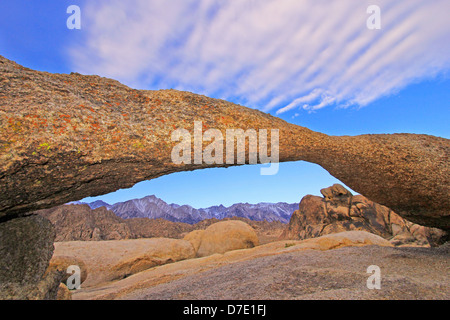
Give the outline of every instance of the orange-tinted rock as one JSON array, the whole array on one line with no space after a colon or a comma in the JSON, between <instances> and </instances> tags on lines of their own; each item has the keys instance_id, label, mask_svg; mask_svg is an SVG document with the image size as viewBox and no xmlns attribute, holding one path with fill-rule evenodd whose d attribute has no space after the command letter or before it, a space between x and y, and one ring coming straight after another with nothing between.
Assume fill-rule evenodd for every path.
<instances>
[{"instance_id":1,"label":"orange-tinted rock","mask_svg":"<svg viewBox=\"0 0 450 320\"><path fill-rule=\"evenodd\" d=\"M84 269L88 270L88 276L81 286L89 287L100 283L124 278L131 275L153 267L195 257L194 249L189 241L177 239L159 238L154 238L150 239L117 240L101 241L77 241L55 242L55 250L54 259L67 256L76 257L84 263Z\"/></svg>"},{"instance_id":2,"label":"orange-tinted rock","mask_svg":"<svg viewBox=\"0 0 450 320\"><path fill-rule=\"evenodd\" d=\"M175 172L211 167L224 167L228 164L173 164L170 153L178 141L171 141L171 132L180 127L193 133L194 121L202 121L204 128L216 128L225 136L226 129L234 128L249 129L279 129L279 162L302 160L318 164L349 187L374 201L390 208L403 217L422 225L450 229L450 169L449 165L450 143L448 139L426 135L408 134L382 134L351 136L330 136L301 127L264 113L228 102L186 92L171 90L152 91L132 89L111 79L77 74L54 74L30 70L0 56L0 191L0 217L16 215L114 191L123 188L128 188L139 182Z\"/></svg>"},{"instance_id":3,"label":"orange-tinted rock","mask_svg":"<svg viewBox=\"0 0 450 320\"><path fill-rule=\"evenodd\" d=\"M65 256L62 255L58 256L53 256L49 263L49 266L46 273L54 271L63 271L63 277L61 283L67 284L67 280L73 273L67 273L69 266L76 266L80 268L80 282L81 284L87 279L88 273L87 267L83 260L72 256Z\"/></svg>"},{"instance_id":4,"label":"orange-tinted rock","mask_svg":"<svg viewBox=\"0 0 450 320\"><path fill-rule=\"evenodd\" d=\"M434 228L429 228L414 224L402 218L388 208L373 202L360 195L354 196L341 185L336 185L322 190L323 198L310 195L304 196L299 205L299 209L294 212L289 223L281 237L285 239L304 239L313 238L329 234L355 230L366 231L380 236L391 241L394 245L417 245L422 246L437 245L444 241L446 235L444 231Z\"/></svg>"},{"instance_id":5,"label":"orange-tinted rock","mask_svg":"<svg viewBox=\"0 0 450 320\"><path fill-rule=\"evenodd\" d=\"M57 294L56 300L72 300L72 295L70 291L67 287L67 286L62 283L60 283Z\"/></svg>"}]
</instances>

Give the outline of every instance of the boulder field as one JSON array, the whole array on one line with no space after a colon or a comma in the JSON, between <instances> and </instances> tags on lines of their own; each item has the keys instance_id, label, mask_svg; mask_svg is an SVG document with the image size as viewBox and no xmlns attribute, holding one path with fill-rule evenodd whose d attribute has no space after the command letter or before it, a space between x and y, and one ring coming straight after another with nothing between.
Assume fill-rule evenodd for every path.
<instances>
[{"instance_id":1,"label":"boulder field","mask_svg":"<svg viewBox=\"0 0 450 320\"><path fill-rule=\"evenodd\" d=\"M46 273L57 271L65 271L69 265L79 266L81 273L80 285L89 287L96 286L113 281L122 279L151 268L183 260L225 253L230 251L251 248L259 244L258 236L252 227L241 221L222 221L211 225L204 230L196 230L186 235L185 239L157 238L122 240L88 241L73 241L55 242L55 250ZM60 282L64 283L68 279L67 274Z\"/></svg>"},{"instance_id":2,"label":"boulder field","mask_svg":"<svg viewBox=\"0 0 450 320\"><path fill-rule=\"evenodd\" d=\"M391 243L377 235L361 231L352 231L338 233L301 241L279 241L257 246L258 240L253 229L242 221L227 221L214 224L204 230L195 230L183 239L154 238L150 239L117 240L99 241L72 241L55 243L55 252L47 272L55 270L65 270L70 264L79 265L81 272L81 289L71 292L81 298L86 294L96 296L99 294L103 296L105 291L114 290L114 297L120 293L122 284L131 281L136 287L146 287L146 283L151 279L163 283L194 273L202 272L209 269L235 262L249 260L265 256L283 254L290 252L309 250L325 251L345 247L374 245L385 247L392 247ZM158 272L160 269L163 273L156 279L150 277L142 282L128 279L143 278L139 275L149 272ZM198 239L198 235L191 237L197 231L201 231L200 244L197 248L192 240ZM170 275L164 275L166 269L171 270ZM62 287L60 295L65 293Z\"/></svg>"},{"instance_id":3,"label":"boulder field","mask_svg":"<svg viewBox=\"0 0 450 320\"><path fill-rule=\"evenodd\" d=\"M60 276L56 273L44 275L53 251L54 231L51 226L36 229L37 225L46 223L28 214L36 210L50 208L75 200L128 188L141 181L176 172L207 168L240 165L237 161L230 163L191 162L175 163L172 158L174 147L180 143L171 139L171 134L178 129L185 129L192 137L196 124L201 123L201 130L216 129L226 138L227 129L257 130L278 130L279 141L269 139L268 150L278 153L279 162L302 160L318 164L349 187L375 202L385 206L411 222L448 231L450 227L450 140L438 137L419 134L371 134L355 136L331 136L292 124L262 112L225 101L191 93L172 90L149 91L132 89L114 80L75 73L57 74L32 70L0 56L0 247L1 265L12 270L25 269L21 275L7 273L7 282L0 276L1 293L9 296L48 297L56 295ZM243 153L234 145L235 160ZM203 150L210 144L205 140L198 146ZM244 156L245 164L250 162L250 154Z\"/></svg>"}]
</instances>

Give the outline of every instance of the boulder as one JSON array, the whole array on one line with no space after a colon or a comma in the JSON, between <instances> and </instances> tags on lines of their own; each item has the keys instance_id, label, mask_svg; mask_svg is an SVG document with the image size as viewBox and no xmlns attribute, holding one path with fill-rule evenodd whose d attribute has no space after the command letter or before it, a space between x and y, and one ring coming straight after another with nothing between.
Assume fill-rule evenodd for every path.
<instances>
[{"instance_id":1,"label":"boulder","mask_svg":"<svg viewBox=\"0 0 450 320\"><path fill-rule=\"evenodd\" d=\"M5 221L0 223L0 299L5 300L31 300L56 299L59 284L63 276L62 272L55 270L46 271L54 250L53 242L55 237L55 231L50 221L43 217L36 215L29 215Z\"/></svg>"},{"instance_id":2,"label":"boulder","mask_svg":"<svg viewBox=\"0 0 450 320\"><path fill-rule=\"evenodd\" d=\"M195 252L197 253L201 243L202 237L204 233L204 230L193 230L184 237L183 240L186 240L190 242L193 247Z\"/></svg>"},{"instance_id":3,"label":"boulder","mask_svg":"<svg viewBox=\"0 0 450 320\"><path fill-rule=\"evenodd\" d=\"M280 237L284 239L295 239L302 240L345 231L356 230L366 231L380 236L391 241L395 245L436 246L443 242L448 234L442 230L420 226L404 219L388 208L378 204L360 195L354 196L341 185L336 184L331 187L320 190L324 198L311 195L304 196L299 205L299 209L294 212L288 225Z\"/></svg>"},{"instance_id":4,"label":"boulder","mask_svg":"<svg viewBox=\"0 0 450 320\"><path fill-rule=\"evenodd\" d=\"M118 240L98 241L76 241L56 242L53 260L56 265L65 265L69 263L81 265L85 264L85 267L80 266L82 273L82 287L88 287L111 281L125 278L131 275L153 267L165 264L195 257L194 249L189 241L179 239L157 238L149 239ZM83 270L88 270L89 274L84 281Z\"/></svg>"},{"instance_id":5,"label":"boulder","mask_svg":"<svg viewBox=\"0 0 450 320\"><path fill-rule=\"evenodd\" d=\"M211 225L201 233L201 237L200 244L196 253L198 257L208 256L217 253L223 254L224 253L233 250L251 248L257 246L259 243L258 237L253 228L244 222L235 220L230 220L216 223Z\"/></svg>"},{"instance_id":6,"label":"boulder","mask_svg":"<svg viewBox=\"0 0 450 320\"><path fill-rule=\"evenodd\" d=\"M33 215L9 220L0 224L0 283L32 284L41 281L46 270L53 253L54 248L53 243L55 236L55 232L51 223L46 219L37 215Z\"/></svg>"},{"instance_id":7,"label":"boulder","mask_svg":"<svg viewBox=\"0 0 450 320\"><path fill-rule=\"evenodd\" d=\"M132 186L138 182L176 172L215 167L227 167L241 163L173 163L171 155L178 142L170 139L175 127L186 129L192 136L195 121L201 122L205 128L215 128L226 138L227 129L259 130L264 129L278 130L279 144L271 146L279 153L278 162L306 161L318 164L353 190L380 204L387 206L413 223L450 230L450 164L450 139L420 134L372 134L353 136L331 136L292 124L263 112L225 101L191 93L174 90L135 90L113 80L97 76L76 74L56 74L31 70L0 56L0 95L2 103L0 115L0 219L52 207L89 196L104 194Z\"/></svg>"},{"instance_id":8,"label":"boulder","mask_svg":"<svg viewBox=\"0 0 450 320\"><path fill-rule=\"evenodd\" d=\"M65 274L61 280L62 284L66 284L67 280L71 275L67 271L68 267L73 265L80 267L81 275L80 279L81 285L85 281L88 275L88 271L85 262L78 258L71 256L54 256L50 261L49 266L46 272L50 272L54 270L61 271Z\"/></svg>"},{"instance_id":9,"label":"boulder","mask_svg":"<svg viewBox=\"0 0 450 320\"><path fill-rule=\"evenodd\" d=\"M62 283L60 283L57 294L56 300L72 300L72 295L70 291L67 287L67 286Z\"/></svg>"},{"instance_id":10,"label":"boulder","mask_svg":"<svg viewBox=\"0 0 450 320\"><path fill-rule=\"evenodd\" d=\"M13 282L0 283L0 300L56 300L57 298L60 283L64 273L57 271L56 271L46 273L38 282L23 283Z\"/></svg>"}]
</instances>

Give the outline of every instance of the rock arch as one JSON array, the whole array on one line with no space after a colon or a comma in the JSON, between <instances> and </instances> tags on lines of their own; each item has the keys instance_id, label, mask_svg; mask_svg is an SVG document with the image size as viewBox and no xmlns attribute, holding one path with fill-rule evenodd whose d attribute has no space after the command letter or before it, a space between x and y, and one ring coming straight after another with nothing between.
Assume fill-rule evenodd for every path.
<instances>
[{"instance_id":1,"label":"rock arch","mask_svg":"<svg viewBox=\"0 0 450 320\"><path fill-rule=\"evenodd\" d=\"M0 219L4 220L38 209L47 208L89 196L98 195L129 187L140 181L174 172L229 165L187 164L175 165L171 160L171 150L176 143L170 140L170 133L178 127L193 131L194 121L202 121L204 129L215 128L224 133L228 128L254 129L279 129L279 162L304 160L318 164L339 180L371 200L389 207L403 217L419 224L446 229L450 229L450 171L448 163L450 144L448 139L426 135L406 134L380 134L353 136L330 136L288 123L265 113L228 102L186 92L171 90L152 91L132 89L112 79L76 74L54 74L28 69L0 56Z\"/></svg>"}]
</instances>

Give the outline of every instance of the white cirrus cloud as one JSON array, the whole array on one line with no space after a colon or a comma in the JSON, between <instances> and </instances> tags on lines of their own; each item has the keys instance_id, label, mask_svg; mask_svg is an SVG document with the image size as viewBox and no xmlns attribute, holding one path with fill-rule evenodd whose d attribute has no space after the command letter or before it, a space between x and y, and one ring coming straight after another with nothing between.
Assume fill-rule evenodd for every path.
<instances>
[{"instance_id":1,"label":"white cirrus cloud","mask_svg":"<svg viewBox=\"0 0 450 320\"><path fill-rule=\"evenodd\" d=\"M128 1L112 0L108 1L88 1L82 8L84 38L82 42L70 48L70 56L76 71L84 73L93 73L117 79L131 86L148 89L173 88L201 93L238 102L266 111L274 110L278 114L301 108L315 110L331 105L366 105L379 98L397 91L411 83L446 73L450 67L450 24L448 20L449 0L416 0L400 1L378 0L365 1L355 0L138 0ZM374 4L381 8L381 30L370 30L366 27L367 7Z\"/></svg>"}]
</instances>

